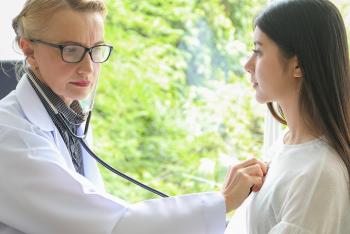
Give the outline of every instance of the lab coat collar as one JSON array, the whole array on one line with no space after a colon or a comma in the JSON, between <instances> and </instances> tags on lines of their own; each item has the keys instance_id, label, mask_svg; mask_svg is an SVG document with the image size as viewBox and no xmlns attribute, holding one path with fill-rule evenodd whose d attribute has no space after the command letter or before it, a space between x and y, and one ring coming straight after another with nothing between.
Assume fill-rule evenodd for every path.
<instances>
[{"instance_id":1,"label":"lab coat collar","mask_svg":"<svg viewBox=\"0 0 350 234\"><path fill-rule=\"evenodd\" d=\"M53 122L37 94L31 85L26 75L23 75L18 84L16 88L16 95L19 103L24 113L30 122L37 126L44 131L54 131L55 127Z\"/></svg>"}]
</instances>

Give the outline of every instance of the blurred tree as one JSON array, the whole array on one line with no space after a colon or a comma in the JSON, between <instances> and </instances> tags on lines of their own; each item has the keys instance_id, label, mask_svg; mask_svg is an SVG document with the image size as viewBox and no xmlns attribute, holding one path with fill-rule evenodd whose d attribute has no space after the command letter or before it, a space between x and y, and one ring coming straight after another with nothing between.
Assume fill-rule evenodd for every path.
<instances>
[{"instance_id":1,"label":"blurred tree","mask_svg":"<svg viewBox=\"0 0 350 234\"><path fill-rule=\"evenodd\" d=\"M218 189L226 172L226 168L230 161L244 158L250 155L259 156L262 143L262 106L256 104L253 98L253 92L242 68L251 39L252 21L256 12L266 1L260 0L175 0L170 1L156 0L109 0L108 5L109 13L106 23L106 40L115 46L115 50L109 62L103 66L93 118L94 148L100 155L114 166L134 177L171 195ZM108 191L129 201L135 201L155 197L150 193L130 184L102 169Z\"/></svg>"}]
</instances>

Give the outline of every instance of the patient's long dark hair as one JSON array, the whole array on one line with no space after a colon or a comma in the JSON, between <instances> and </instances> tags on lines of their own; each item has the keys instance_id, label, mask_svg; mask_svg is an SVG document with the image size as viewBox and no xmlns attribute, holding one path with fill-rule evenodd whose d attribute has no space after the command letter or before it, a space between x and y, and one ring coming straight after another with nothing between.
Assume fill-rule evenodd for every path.
<instances>
[{"instance_id":1,"label":"patient's long dark hair","mask_svg":"<svg viewBox=\"0 0 350 234\"><path fill-rule=\"evenodd\" d=\"M308 127L313 130L324 135L327 141L337 152L345 164L350 178L350 91L349 55L348 46L345 26L341 15L338 9L328 0L291 0L276 2L267 7L255 20L255 26L259 27L265 34L277 44L285 58L297 57L303 74L303 79L301 83L299 98L299 107ZM268 106L273 116L282 123L286 124L282 110L271 103L267 103Z\"/></svg>"}]
</instances>

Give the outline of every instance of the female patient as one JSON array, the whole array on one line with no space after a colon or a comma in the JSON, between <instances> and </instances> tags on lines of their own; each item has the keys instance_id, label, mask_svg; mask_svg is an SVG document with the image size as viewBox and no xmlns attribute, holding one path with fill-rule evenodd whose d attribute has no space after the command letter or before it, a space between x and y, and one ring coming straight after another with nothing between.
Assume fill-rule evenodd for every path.
<instances>
[{"instance_id":1,"label":"female patient","mask_svg":"<svg viewBox=\"0 0 350 234\"><path fill-rule=\"evenodd\" d=\"M345 27L339 11L329 0L291 0L275 2L266 8L255 20L254 43L254 52L244 68L251 74L251 81L256 93L256 98L259 103L266 103L275 118L288 126L288 130L274 145L269 152L272 159L263 187L258 193L253 193L247 202L246 216L247 220L246 228L248 233L293 233L338 234L350 233L350 194L349 185L350 163L350 97L349 54ZM234 217L225 233L242 233L241 228L237 225Z\"/></svg>"}]
</instances>

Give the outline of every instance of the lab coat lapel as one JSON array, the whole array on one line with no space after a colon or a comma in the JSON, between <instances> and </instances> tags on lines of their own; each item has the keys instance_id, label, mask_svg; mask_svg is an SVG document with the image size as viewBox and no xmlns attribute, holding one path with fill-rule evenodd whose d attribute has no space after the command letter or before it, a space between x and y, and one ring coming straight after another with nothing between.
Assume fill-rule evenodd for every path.
<instances>
[{"instance_id":1,"label":"lab coat lapel","mask_svg":"<svg viewBox=\"0 0 350 234\"><path fill-rule=\"evenodd\" d=\"M51 139L61 153L66 163L67 167L74 170L74 166L72 162L71 157L67 148L58 130L55 126L52 120L34 89L32 87L27 77L24 75L20 80L16 88L16 95L19 103L23 111L25 116L33 125L38 127L42 131L47 133L51 133L52 138Z\"/></svg>"}]
</instances>

